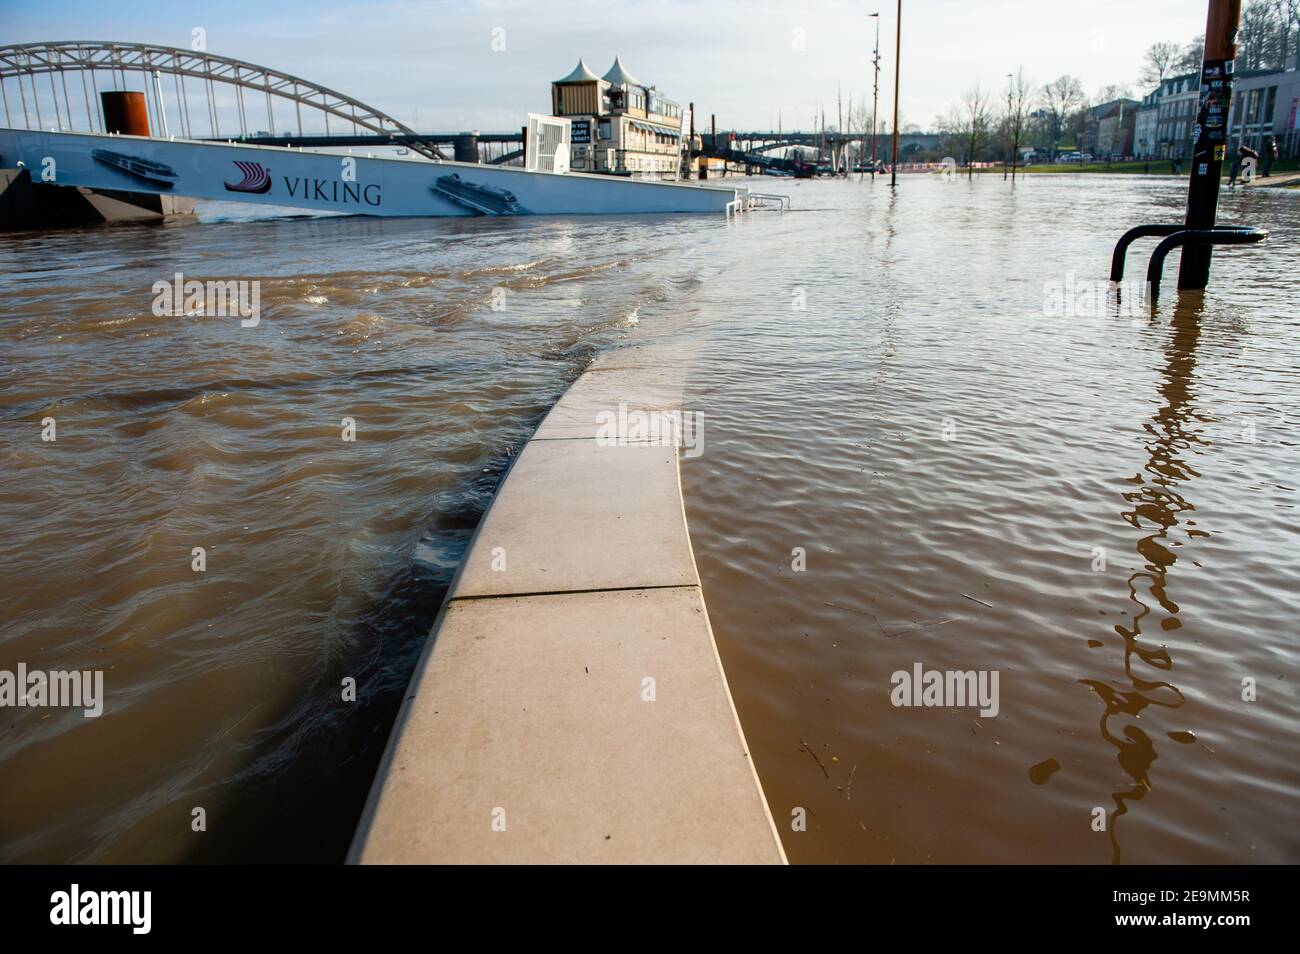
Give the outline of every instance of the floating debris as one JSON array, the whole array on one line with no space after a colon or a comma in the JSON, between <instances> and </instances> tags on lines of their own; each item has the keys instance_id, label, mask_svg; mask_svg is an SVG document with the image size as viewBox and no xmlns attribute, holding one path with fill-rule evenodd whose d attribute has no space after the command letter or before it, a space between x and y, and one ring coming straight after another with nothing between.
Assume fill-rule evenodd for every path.
<instances>
[{"instance_id":1,"label":"floating debris","mask_svg":"<svg viewBox=\"0 0 1300 954\"><path fill-rule=\"evenodd\" d=\"M1061 766L1059 762L1055 759L1049 759L1030 767L1029 772L1030 780L1035 784L1040 785L1045 784L1054 773L1060 770Z\"/></svg>"}]
</instances>

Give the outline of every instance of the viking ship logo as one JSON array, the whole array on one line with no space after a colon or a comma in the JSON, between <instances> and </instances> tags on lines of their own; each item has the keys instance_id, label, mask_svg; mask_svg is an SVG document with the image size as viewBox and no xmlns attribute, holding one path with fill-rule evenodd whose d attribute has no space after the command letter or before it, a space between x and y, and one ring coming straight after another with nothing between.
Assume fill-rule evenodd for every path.
<instances>
[{"instance_id":1,"label":"viking ship logo","mask_svg":"<svg viewBox=\"0 0 1300 954\"><path fill-rule=\"evenodd\" d=\"M226 191L257 194L264 194L270 191L271 185L270 170L257 162L234 160L234 163L243 175L243 179L236 183L224 182Z\"/></svg>"}]
</instances>

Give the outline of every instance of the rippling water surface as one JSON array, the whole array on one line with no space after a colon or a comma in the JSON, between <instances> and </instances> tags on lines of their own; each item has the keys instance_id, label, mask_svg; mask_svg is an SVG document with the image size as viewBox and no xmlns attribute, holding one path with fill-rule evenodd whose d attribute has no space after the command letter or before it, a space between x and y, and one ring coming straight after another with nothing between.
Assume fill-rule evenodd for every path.
<instances>
[{"instance_id":1,"label":"rippling water surface","mask_svg":"<svg viewBox=\"0 0 1300 954\"><path fill-rule=\"evenodd\" d=\"M455 565L511 454L595 351L633 333L643 314L682 316L690 236L717 232L716 220L387 220L331 217L254 220L237 206L208 208L205 222L0 237L0 354L1 515L0 669L103 669L108 699L100 719L65 710L4 709L0 735L0 860L341 860L402 693ZM179 272L189 279L260 279L261 324L245 329L237 318L154 317L152 285ZM192 808L206 809L207 833L191 832ZM56 442L41 441L42 419L56 419ZM193 547L206 550L206 572L193 571ZM346 678L357 680L356 703L342 700ZM343 442L343 418L355 420L356 441Z\"/></svg>"},{"instance_id":2,"label":"rippling water surface","mask_svg":"<svg viewBox=\"0 0 1300 954\"><path fill-rule=\"evenodd\" d=\"M1163 301L1152 319L1078 306L1073 317L1045 317L1050 287L1105 279L1112 242L1130 224L1180 220L1182 183L1122 178L905 181L896 194L835 182L794 189L801 212L743 223L735 242L767 251L738 257L724 277L704 287L699 309L717 322L694 374L694 404L708 413L704 455L683 465L688 512L710 614L757 767L792 861L898 862L1294 862L1300 859L1300 713L1296 697L1300 556L1296 506L1300 474L1300 284L1297 279L1300 196L1260 190L1224 197L1221 219L1270 227L1269 245L1217 256L1211 293L1177 300L1173 260ZM919 662L926 670L999 671L1000 714L988 719L971 709L893 707L890 676ZM1151 246L1137 245L1130 270L1141 276ZM794 809L807 809L807 832L790 831ZM806 570L792 569L793 548L806 549ZM1244 678L1255 680L1256 701L1243 701Z\"/></svg>"},{"instance_id":3,"label":"rippling water surface","mask_svg":"<svg viewBox=\"0 0 1300 954\"><path fill-rule=\"evenodd\" d=\"M0 236L1 668L104 669L108 702L99 720L63 710L5 709L0 735L0 860L340 860L408 677L459 556L513 451L595 351L658 335L693 343L690 406L705 414L705 454L682 465L689 519L714 627L760 775L792 861L1300 861L1295 806L1300 784L1295 627L1298 606L1296 250L1300 196L1257 191L1225 197L1223 219L1270 227L1270 245L1218 255L1213 290L1199 302L1169 294L1152 320L1103 313L1044 317L1044 284L1104 280L1112 239L1133 223L1177 218L1181 183L1074 175L1019 183L905 177L896 196L877 182L761 183L794 196L796 211L728 224L710 217L434 221L252 217L240 207L207 206L201 224ZM919 662L928 669L999 670L1000 714L890 706L890 674ZM260 279L263 320L154 317L151 285L180 271L189 279ZM807 832L789 831L793 808L807 809ZM191 832L193 807L206 808L208 832ZM57 442L40 440L45 417L57 419ZM793 548L807 550L806 572L791 570ZM192 570L193 547L206 548L206 572ZM1242 701L1242 678L1256 680L1257 700ZM341 440L343 418L356 421L356 442ZM357 680L357 702L341 699L347 677Z\"/></svg>"}]
</instances>

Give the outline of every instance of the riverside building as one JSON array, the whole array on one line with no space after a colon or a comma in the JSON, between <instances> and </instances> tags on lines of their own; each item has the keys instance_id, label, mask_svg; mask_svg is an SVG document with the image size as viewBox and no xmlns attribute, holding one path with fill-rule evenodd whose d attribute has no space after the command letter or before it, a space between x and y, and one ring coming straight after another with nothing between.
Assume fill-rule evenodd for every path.
<instances>
[{"instance_id":1,"label":"riverside building","mask_svg":"<svg viewBox=\"0 0 1300 954\"><path fill-rule=\"evenodd\" d=\"M655 178L672 177L680 161L682 150L684 112L679 104L666 98L652 85L643 84L629 73L617 57L604 76L598 76L581 60L570 74L552 83L552 115L571 119L570 167L573 171L605 173Z\"/></svg>"}]
</instances>

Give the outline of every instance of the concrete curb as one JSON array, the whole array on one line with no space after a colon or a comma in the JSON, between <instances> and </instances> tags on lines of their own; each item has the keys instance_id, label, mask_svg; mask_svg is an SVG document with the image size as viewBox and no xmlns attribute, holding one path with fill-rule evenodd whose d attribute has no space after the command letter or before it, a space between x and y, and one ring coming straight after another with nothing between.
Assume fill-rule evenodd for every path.
<instances>
[{"instance_id":1,"label":"concrete curb","mask_svg":"<svg viewBox=\"0 0 1300 954\"><path fill-rule=\"evenodd\" d=\"M411 683L352 846L349 862L372 863L785 863L785 855L744 740L711 631L688 535L678 469L678 448L654 433L653 424L680 420L685 370L680 353L661 346L642 346L605 354L570 387L519 455L471 542Z\"/></svg>"}]
</instances>

